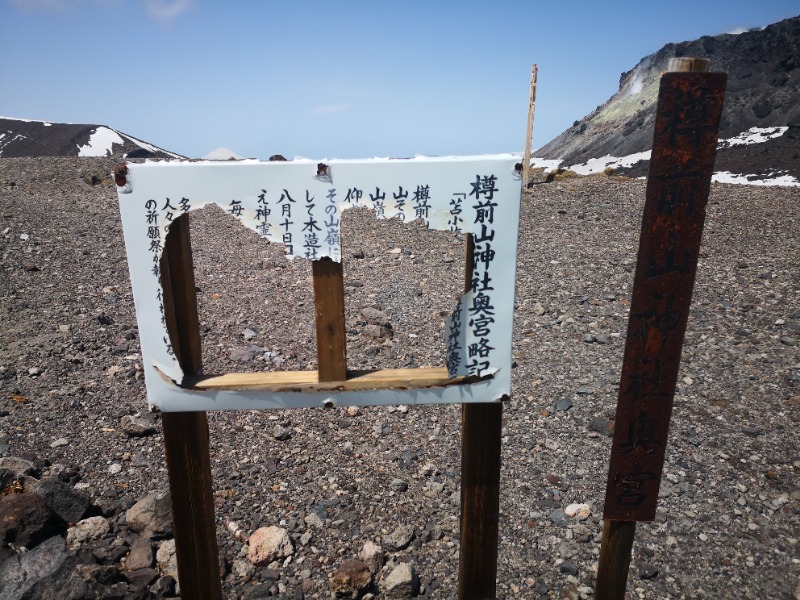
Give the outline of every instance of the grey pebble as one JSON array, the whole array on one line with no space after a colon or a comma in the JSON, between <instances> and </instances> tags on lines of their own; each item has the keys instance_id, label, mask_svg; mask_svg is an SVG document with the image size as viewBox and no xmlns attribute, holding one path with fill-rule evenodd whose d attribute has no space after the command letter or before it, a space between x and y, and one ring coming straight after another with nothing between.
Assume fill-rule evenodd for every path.
<instances>
[{"instance_id":1,"label":"grey pebble","mask_svg":"<svg viewBox=\"0 0 800 600\"><path fill-rule=\"evenodd\" d=\"M574 405L571 399L567 397L563 397L557 401L555 405L555 409L560 412L564 412L569 410Z\"/></svg>"},{"instance_id":2,"label":"grey pebble","mask_svg":"<svg viewBox=\"0 0 800 600\"><path fill-rule=\"evenodd\" d=\"M575 576L579 573L578 569L576 565L570 561L563 561L559 566L559 570L564 574Z\"/></svg>"},{"instance_id":3,"label":"grey pebble","mask_svg":"<svg viewBox=\"0 0 800 600\"><path fill-rule=\"evenodd\" d=\"M641 563L639 566L639 577L642 579L650 579L655 578L658 574L658 569L651 564L647 563Z\"/></svg>"},{"instance_id":4,"label":"grey pebble","mask_svg":"<svg viewBox=\"0 0 800 600\"><path fill-rule=\"evenodd\" d=\"M288 440L292 435L291 429L282 426L277 423L273 428L272 432L272 436L276 439L282 441Z\"/></svg>"},{"instance_id":5,"label":"grey pebble","mask_svg":"<svg viewBox=\"0 0 800 600\"><path fill-rule=\"evenodd\" d=\"M392 489L398 492L405 492L408 488L408 483L400 478L392 480L390 485Z\"/></svg>"}]
</instances>

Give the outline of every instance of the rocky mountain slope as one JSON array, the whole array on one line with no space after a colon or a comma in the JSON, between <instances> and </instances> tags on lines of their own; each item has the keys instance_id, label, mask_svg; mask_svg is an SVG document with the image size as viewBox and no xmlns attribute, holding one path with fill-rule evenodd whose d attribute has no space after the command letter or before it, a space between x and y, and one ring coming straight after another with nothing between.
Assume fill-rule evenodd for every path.
<instances>
[{"instance_id":1,"label":"rocky mountain slope","mask_svg":"<svg viewBox=\"0 0 800 600\"><path fill-rule=\"evenodd\" d=\"M619 90L609 100L536 152L536 157L561 160L561 166L580 165L602 157L625 157L648 151L651 147L659 80L671 58L685 56L709 58L711 62L711 71L728 73L727 93L719 133L720 140L767 132L772 132L760 143L722 143L717 154L716 170L758 176L762 179L788 175L800 179L800 16L767 26L762 30L752 30L736 35L705 36L697 40L668 44L655 53L644 58L633 68L620 76ZM631 175L646 175L648 157L634 157L628 161L617 161L616 171Z\"/></svg>"},{"instance_id":2,"label":"rocky mountain slope","mask_svg":"<svg viewBox=\"0 0 800 600\"><path fill-rule=\"evenodd\" d=\"M72 156L89 157L168 158L183 158L183 157L108 127L100 125L56 123L41 121L0 117L0 158L8 158L53 156L68 157Z\"/></svg>"}]
</instances>

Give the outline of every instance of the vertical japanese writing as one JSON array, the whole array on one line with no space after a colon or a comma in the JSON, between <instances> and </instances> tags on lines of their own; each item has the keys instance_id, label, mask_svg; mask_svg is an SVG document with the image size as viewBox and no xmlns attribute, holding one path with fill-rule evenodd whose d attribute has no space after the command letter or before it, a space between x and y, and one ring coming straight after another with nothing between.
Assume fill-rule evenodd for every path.
<instances>
[{"instance_id":1,"label":"vertical japanese writing","mask_svg":"<svg viewBox=\"0 0 800 600\"><path fill-rule=\"evenodd\" d=\"M243 211L242 202L239 200L232 200L229 205L229 209L228 212L235 217L241 218Z\"/></svg>"},{"instance_id":2,"label":"vertical japanese writing","mask_svg":"<svg viewBox=\"0 0 800 600\"><path fill-rule=\"evenodd\" d=\"M161 210L164 215L165 220L170 223L174 220L175 213L178 209L172 206L169 198L166 198L166 201L164 205Z\"/></svg>"},{"instance_id":3,"label":"vertical japanese writing","mask_svg":"<svg viewBox=\"0 0 800 600\"><path fill-rule=\"evenodd\" d=\"M463 211L462 207L463 203L466 198L466 193L454 193L449 201L450 211L450 218L448 222L450 231L455 232L462 232L463 217L461 216Z\"/></svg>"},{"instance_id":4,"label":"vertical japanese writing","mask_svg":"<svg viewBox=\"0 0 800 600\"><path fill-rule=\"evenodd\" d=\"M328 190L326 198L328 202L325 206L325 219L324 223L326 230L325 243L328 247L328 252L334 261L338 262L340 259L340 220L337 206L336 205L336 190L333 188Z\"/></svg>"},{"instance_id":5,"label":"vertical japanese writing","mask_svg":"<svg viewBox=\"0 0 800 600\"><path fill-rule=\"evenodd\" d=\"M474 249L473 258L473 271L471 283L472 301L468 309L470 326L473 338L467 349L469 374L480 376L490 368L489 356L494 347L489 345L492 327L495 322L495 309L491 292L495 289L492 285L492 266L496 253L492 246L494 238L494 209L498 204L492 201L497 190L495 175L482 176L476 174L476 180L471 185L470 197L474 197L472 206L475 216L474 224L479 225L482 232L473 236Z\"/></svg>"},{"instance_id":6,"label":"vertical japanese writing","mask_svg":"<svg viewBox=\"0 0 800 600\"><path fill-rule=\"evenodd\" d=\"M283 220L278 224L282 229L282 243L286 246L286 254L293 255L293 244L292 233L289 227L295 223L289 219L292 217L292 203L296 202L291 197L285 188L277 204L280 206L280 218Z\"/></svg>"},{"instance_id":7,"label":"vertical japanese writing","mask_svg":"<svg viewBox=\"0 0 800 600\"><path fill-rule=\"evenodd\" d=\"M405 203L408 198L409 192L405 190L400 185L397 193L393 193L393 197L395 201L396 208L398 212L398 217L401 221L405 221L405 214L404 210Z\"/></svg>"},{"instance_id":8,"label":"vertical japanese writing","mask_svg":"<svg viewBox=\"0 0 800 600\"><path fill-rule=\"evenodd\" d=\"M159 223L158 203L154 199L150 199L145 203L146 211L147 235L149 241L149 251L151 255L153 265L152 272L154 276L160 277L160 268L159 264L162 247Z\"/></svg>"},{"instance_id":9,"label":"vertical japanese writing","mask_svg":"<svg viewBox=\"0 0 800 600\"><path fill-rule=\"evenodd\" d=\"M430 206L429 202L430 198L430 192L429 185L418 185L412 199L412 203L415 213L414 219L423 219L427 227L429 224L429 214Z\"/></svg>"},{"instance_id":10,"label":"vertical japanese writing","mask_svg":"<svg viewBox=\"0 0 800 600\"><path fill-rule=\"evenodd\" d=\"M377 218L385 218L385 203L386 193L381 191L377 186L374 194L370 194L370 198Z\"/></svg>"},{"instance_id":11,"label":"vertical japanese writing","mask_svg":"<svg viewBox=\"0 0 800 600\"><path fill-rule=\"evenodd\" d=\"M312 211L315 208L314 199L306 189L306 208L308 219L304 221L302 231L304 236L303 245L305 258L315 260L318 258L318 252L320 248L320 242L317 233L321 229Z\"/></svg>"},{"instance_id":12,"label":"vertical japanese writing","mask_svg":"<svg viewBox=\"0 0 800 600\"><path fill-rule=\"evenodd\" d=\"M354 187L347 190L344 201L351 204L358 205L358 204L362 197L363 193L360 189Z\"/></svg>"},{"instance_id":13,"label":"vertical japanese writing","mask_svg":"<svg viewBox=\"0 0 800 600\"><path fill-rule=\"evenodd\" d=\"M268 218L271 212L267 198L267 191L263 188L257 198L256 222L258 222L257 231L261 236L266 237L268 236L270 232Z\"/></svg>"},{"instance_id":14,"label":"vertical japanese writing","mask_svg":"<svg viewBox=\"0 0 800 600\"><path fill-rule=\"evenodd\" d=\"M162 326L166 328L166 315L164 305L162 288L160 282L161 271L160 266L160 261L163 248L161 232L159 220L158 202L154 199L148 199L145 205L146 210L145 218L149 243L148 249L151 255L152 265L151 274L159 280L157 287L156 299L160 314L160 321ZM168 197L163 210L167 211L165 218L168 226L175 214L169 210L177 210L171 206ZM175 355L168 337L164 336L163 340L168 354L173 357Z\"/></svg>"},{"instance_id":15,"label":"vertical japanese writing","mask_svg":"<svg viewBox=\"0 0 800 600\"><path fill-rule=\"evenodd\" d=\"M634 279L626 344L621 376L603 518L646 522L655 518L682 347L696 273L725 86L725 75L706 73L669 73L662 76L655 119L653 143L636 272Z\"/></svg>"},{"instance_id":16,"label":"vertical japanese writing","mask_svg":"<svg viewBox=\"0 0 800 600\"><path fill-rule=\"evenodd\" d=\"M452 315L449 323L447 335L446 360L449 375L451 378L457 375L458 368L461 364L462 348L461 344L462 326L462 309L460 304Z\"/></svg>"}]
</instances>

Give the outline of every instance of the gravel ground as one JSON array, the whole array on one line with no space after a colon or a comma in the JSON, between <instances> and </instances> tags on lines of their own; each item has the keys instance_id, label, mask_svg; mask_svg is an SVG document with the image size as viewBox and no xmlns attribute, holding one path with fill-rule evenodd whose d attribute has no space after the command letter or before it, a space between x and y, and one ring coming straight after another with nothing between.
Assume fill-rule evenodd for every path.
<instances>
[{"instance_id":1,"label":"gravel ground","mask_svg":"<svg viewBox=\"0 0 800 600\"><path fill-rule=\"evenodd\" d=\"M628 586L630 598L792 598L800 576L800 189L713 185L693 304L687 331L656 521L638 525ZM597 569L606 474L645 186L643 181L593 176L539 184L524 193L518 258L514 388L504 411L498 586L499 598L574 598L590 596ZM62 464L78 474L71 481L112 524L105 543L129 544L124 509L168 484L160 429L144 438L124 435L123 418L147 412L135 318L114 185L89 183L111 171L112 161L98 159L0 159L0 455L37 460L44 478ZM422 597L455 598L459 544L459 407L410 407L209 413L218 534L226 597L330 598L332 574L372 540L387 553L372 592L383 598L387 574L399 563L409 563L418 575ZM441 366L444 322L463 284L463 240L413 224L374 220L366 210L343 217L349 368ZM276 245L266 246L220 210L193 212L192 231L206 372L316 368L310 264L302 260L287 261ZM254 568L245 557L247 547L225 527L230 518L247 533L271 524L287 529L295 547L288 559ZM365 306L381 310L390 318L393 336L377 337L360 312ZM569 518L562 512L571 503L589 504L588 518Z\"/></svg>"}]
</instances>

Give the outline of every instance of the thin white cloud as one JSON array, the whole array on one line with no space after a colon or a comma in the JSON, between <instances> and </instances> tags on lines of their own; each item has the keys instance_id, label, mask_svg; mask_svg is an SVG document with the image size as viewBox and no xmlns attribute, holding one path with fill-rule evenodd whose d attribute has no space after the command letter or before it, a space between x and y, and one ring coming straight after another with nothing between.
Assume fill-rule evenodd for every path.
<instances>
[{"instance_id":1,"label":"thin white cloud","mask_svg":"<svg viewBox=\"0 0 800 600\"><path fill-rule=\"evenodd\" d=\"M14 5L15 4L21 9L36 11L46 11L65 12L70 9L75 7L78 3L74 0L13 0Z\"/></svg>"},{"instance_id":2,"label":"thin white cloud","mask_svg":"<svg viewBox=\"0 0 800 600\"><path fill-rule=\"evenodd\" d=\"M171 22L176 18L187 10L192 7L194 0L146 0L145 6L147 15L160 24L165 25Z\"/></svg>"},{"instance_id":3,"label":"thin white cloud","mask_svg":"<svg viewBox=\"0 0 800 600\"><path fill-rule=\"evenodd\" d=\"M336 103L338 104L333 104L318 106L311 109L311 114L316 115L321 115L332 114L349 111L357 106L353 103Z\"/></svg>"},{"instance_id":4,"label":"thin white cloud","mask_svg":"<svg viewBox=\"0 0 800 600\"><path fill-rule=\"evenodd\" d=\"M20 10L57 13L67 13L88 5L94 5L103 8L115 8L120 6L124 0L11 0ZM195 0L139 0L138 5L143 8L146 15L151 19L162 25L167 25L189 9L194 5Z\"/></svg>"}]
</instances>

